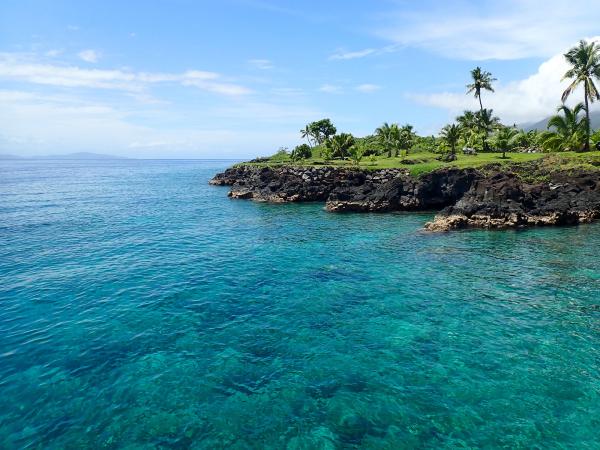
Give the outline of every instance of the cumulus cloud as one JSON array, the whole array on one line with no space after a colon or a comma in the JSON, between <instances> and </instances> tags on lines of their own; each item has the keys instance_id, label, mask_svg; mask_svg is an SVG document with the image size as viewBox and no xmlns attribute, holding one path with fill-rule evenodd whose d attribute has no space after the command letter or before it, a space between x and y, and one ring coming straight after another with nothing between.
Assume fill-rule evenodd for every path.
<instances>
[{"instance_id":1,"label":"cumulus cloud","mask_svg":"<svg viewBox=\"0 0 600 450\"><path fill-rule=\"evenodd\" d=\"M495 87L495 93L484 92L482 96L485 107L493 108L495 113L506 123L524 123L540 120L552 114L560 103L561 95L569 82L561 80L568 67L563 55L564 51L553 56L541 64L536 72L527 78L504 84L498 82ZM478 109L478 102L471 95L467 95L463 92L442 92L438 93L417 94L412 93L407 96L419 103L444 109L455 115L466 109ZM571 104L582 101L584 93L575 91L569 100ZM592 40L599 40L600 37L596 37Z\"/></svg>"},{"instance_id":2,"label":"cumulus cloud","mask_svg":"<svg viewBox=\"0 0 600 450\"><path fill-rule=\"evenodd\" d=\"M82 51L78 53L78 57L82 60L89 63L96 63L98 62L100 58L100 54L96 51L91 49L87 49Z\"/></svg>"},{"instance_id":3,"label":"cumulus cloud","mask_svg":"<svg viewBox=\"0 0 600 450\"><path fill-rule=\"evenodd\" d=\"M447 57L474 60L497 59L515 59L531 57L549 57L558 49L567 45L583 36L597 33L600 20L600 10L597 0L572 0L568 2L561 2L557 0L508 0L500 2L493 0L482 0L475 6L469 2L444 2L430 1L419 12L409 11L404 7L386 15L387 19L373 32L378 36L392 41L397 44L422 48Z\"/></svg>"},{"instance_id":4,"label":"cumulus cloud","mask_svg":"<svg viewBox=\"0 0 600 450\"><path fill-rule=\"evenodd\" d=\"M0 79L63 87L107 89L121 90L134 92L142 90L150 84L163 83L179 83L185 86L193 86L208 92L230 96L240 96L252 92L249 88L225 81L220 74L207 71L192 70L181 73L153 73L128 71L119 69L107 70L82 68L75 66L68 66L40 63L31 58L20 54L2 53L0 57Z\"/></svg>"}]
</instances>

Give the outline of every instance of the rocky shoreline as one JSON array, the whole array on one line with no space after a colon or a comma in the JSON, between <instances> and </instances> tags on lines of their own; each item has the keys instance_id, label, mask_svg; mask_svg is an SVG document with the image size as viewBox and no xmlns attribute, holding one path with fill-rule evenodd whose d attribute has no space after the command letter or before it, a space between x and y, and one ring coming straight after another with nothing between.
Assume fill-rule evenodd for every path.
<instances>
[{"instance_id":1,"label":"rocky shoreline","mask_svg":"<svg viewBox=\"0 0 600 450\"><path fill-rule=\"evenodd\" d=\"M432 231L446 231L465 228L481 228L496 229L586 223L600 218L600 171L593 170L559 171L548 170L539 163L530 163L512 167L490 166L479 169L444 168L415 178L403 169L370 170L327 167L262 167L246 165L235 166L215 176L209 184L231 186L229 197L278 203L315 201L324 202L328 211L339 212L439 211L433 221L426 224L424 229Z\"/></svg>"}]
</instances>

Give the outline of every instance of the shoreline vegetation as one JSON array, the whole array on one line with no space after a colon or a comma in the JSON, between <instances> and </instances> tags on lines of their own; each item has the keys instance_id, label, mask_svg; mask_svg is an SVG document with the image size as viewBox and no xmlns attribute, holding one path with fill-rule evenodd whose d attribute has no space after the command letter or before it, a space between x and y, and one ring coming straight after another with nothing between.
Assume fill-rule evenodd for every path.
<instances>
[{"instance_id":1,"label":"shoreline vegetation","mask_svg":"<svg viewBox=\"0 0 600 450\"><path fill-rule=\"evenodd\" d=\"M477 67L471 71L471 82L466 85L466 95L473 94L479 104L479 111L465 111L451 123L444 126L437 136L418 136L411 124L384 123L369 136L355 137L349 133L340 133L330 119L323 119L307 124L300 132L300 138L307 140L290 151L282 147L272 156L259 158L243 163L270 166L286 165L315 166L324 165L337 167L354 166L368 169L409 168L414 175L449 166L464 167L477 167L492 163L509 161L523 162L536 160L549 153L560 153L567 157L579 152L600 151L600 129L593 131L590 126L589 105L600 98L600 93L596 85L600 80L600 45L596 42L587 42L583 40L564 55L571 68L563 75L563 80L569 80L570 84L562 95L560 105L548 122L545 131L519 129L516 125L510 126L504 125L491 109L484 108L482 97L484 92L494 93L493 84L497 79L489 72ZM579 87L583 87L584 100L571 108L564 104Z\"/></svg>"},{"instance_id":2,"label":"shoreline vegetation","mask_svg":"<svg viewBox=\"0 0 600 450\"><path fill-rule=\"evenodd\" d=\"M434 209L440 212L425 229L440 231L461 228L511 228L528 226L575 224L593 221L600 217L600 130L591 130L589 105L600 98L596 83L600 81L600 44L583 40L564 55L571 68L562 76L571 82L561 97L562 103L547 123L547 131L526 130L504 125L491 109L484 108L482 93L494 93L492 74L478 67L471 71L471 80L465 90L479 101L479 111L467 111L442 128L437 136L418 136L410 124L385 123L368 136L358 138L348 133L339 133L329 118L306 124L299 136L307 141L290 151L283 147L273 155L238 164L212 179L211 184L232 186L230 197L277 202L302 201L325 201L329 211L400 211ZM582 86L584 100L571 108L564 103Z\"/></svg>"}]
</instances>

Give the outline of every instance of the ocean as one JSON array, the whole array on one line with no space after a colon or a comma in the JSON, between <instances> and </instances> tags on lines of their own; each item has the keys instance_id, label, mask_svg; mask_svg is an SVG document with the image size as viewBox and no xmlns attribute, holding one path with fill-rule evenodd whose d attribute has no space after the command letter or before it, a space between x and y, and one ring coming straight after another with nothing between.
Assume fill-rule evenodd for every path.
<instances>
[{"instance_id":1,"label":"ocean","mask_svg":"<svg viewBox=\"0 0 600 450\"><path fill-rule=\"evenodd\" d=\"M228 188L207 185L209 179L232 162L155 160L51 161L0 161L0 447L4 449L161 448L168 449L505 448L600 448L600 224L519 231L470 231L434 235L421 230L434 214L331 214L320 204L270 204L228 199Z\"/></svg>"}]
</instances>

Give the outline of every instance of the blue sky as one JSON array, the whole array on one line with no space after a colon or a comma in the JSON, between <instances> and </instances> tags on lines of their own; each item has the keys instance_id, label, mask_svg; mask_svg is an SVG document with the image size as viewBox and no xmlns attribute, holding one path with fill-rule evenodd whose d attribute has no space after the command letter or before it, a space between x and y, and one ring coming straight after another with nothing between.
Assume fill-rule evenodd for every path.
<instances>
[{"instance_id":1,"label":"blue sky","mask_svg":"<svg viewBox=\"0 0 600 450\"><path fill-rule=\"evenodd\" d=\"M600 10L596 0L575 0L568 2L531 0L481 1L301 1L238 0L204 1L60 1L6 0L0 6L0 105L0 152L27 155L89 151L137 157L198 158L244 158L273 153L280 146L292 147L300 142L298 130L309 121L329 116L340 130L364 136L385 121L413 124L421 134L432 134L464 108L476 108L474 99L463 94L470 70L478 64L498 78L496 94L485 94L483 101L507 123L521 123L540 119L552 113L559 102L564 63L561 54L581 38L592 38L600 33Z\"/></svg>"}]
</instances>

